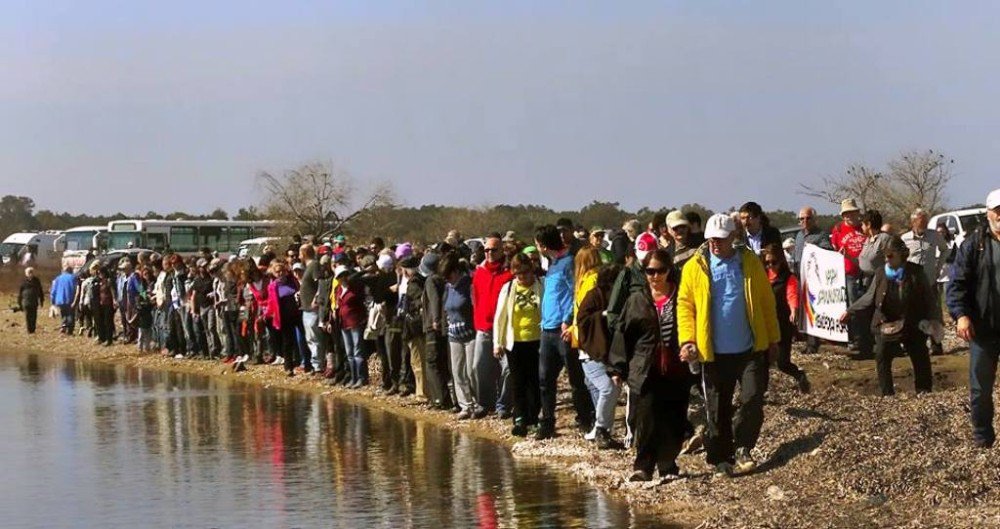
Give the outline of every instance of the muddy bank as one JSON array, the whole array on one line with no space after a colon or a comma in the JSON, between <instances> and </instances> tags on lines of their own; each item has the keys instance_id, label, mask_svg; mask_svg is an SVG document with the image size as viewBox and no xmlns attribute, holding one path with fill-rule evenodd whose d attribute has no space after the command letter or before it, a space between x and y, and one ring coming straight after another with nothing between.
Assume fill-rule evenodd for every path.
<instances>
[{"instance_id":1,"label":"muddy bank","mask_svg":"<svg viewBox=\"0 0 1000 529\"><path fill-rule=\"evenodd\" d=\"M733 479L713 478L702 453L680 457L679 464L687 478L666 484L627 484L632 454L624 451L598 451L572 428L569 394L563 377L559 408L559 437L543 442L510 437L508 420L457 421L452 414L428 409L413 398L382 395L370 387L356 390L325 386L319 379L299 375L289 380L279 367L251 366L249 372L233 373L228 365L210 361L176 360L155 354L140 354L131 346L98 347L85 338L59 336L56 320L41 316L38 335L26 336L20 315L5 311L0 320L3 347L76 357L94 361L231 378L240 381L312 392L344 399L492 439L509 447L516 457L539 459L619 496L644 512L656 513L668 522L704 527L994 527L1000 525L1000 468L993 451L972 449L967 417L967 354L954 341L948 344L955 353L934 359L935 393L914 396L908 359L900 358L894 363L898 396L889 399L876 396L873 361L854 361L841 349L828 348L818 355L794 357L813 379L813 393L799 395L790 378L773 370L763 433L755 454L762 467L754 474ZM623 434L623 407L619 407L618 438ZM8 306L10 298L0 297L0 306Z\"/></svg>"}]
</instances>

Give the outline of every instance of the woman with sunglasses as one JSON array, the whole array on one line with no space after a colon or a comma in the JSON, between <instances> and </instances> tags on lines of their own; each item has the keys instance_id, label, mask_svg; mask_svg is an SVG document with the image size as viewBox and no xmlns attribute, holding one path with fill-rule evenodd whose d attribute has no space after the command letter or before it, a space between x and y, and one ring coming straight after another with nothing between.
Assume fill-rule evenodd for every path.
<instances>
[{"instance_id":1,"label":"woman with sunglasses","mask_svg":"<svg viewBox=\"0 0 1000 529\"><path fill-rule=\"evenodd\" d=\"M797 381L800 392L807 394L810 390L810 383L805 373L791 361L791 347L798 321L799 295L799 283L795 275L791 271L782 248L778 244L772 243L765 246L762 251L762 258L775 297L778 320L781 336L777 366L780 371L789 375Z\"/></svg>"},{"instance_id":2,"label":"woman with sunglasses","mask_svg":"<svg viewBox=\"0 0 1000 529\"><path fill-rule=\"evenodd\" d=\"M613 338L609 356L610 372L616 385L626 380L629 390L627 421L632 431L636 454L630 481L651 481L654 470L658 470L662 479L676 479L680 473L675 460L681 449L687 427L687 411L690 391L688 369L678 355L677 312L677 293L678 271L673 267L670 253L662 248L649 252L642 264L649 287L635 290L630 294L620 317L620 325Z\"/></svg>"}]
</instances>

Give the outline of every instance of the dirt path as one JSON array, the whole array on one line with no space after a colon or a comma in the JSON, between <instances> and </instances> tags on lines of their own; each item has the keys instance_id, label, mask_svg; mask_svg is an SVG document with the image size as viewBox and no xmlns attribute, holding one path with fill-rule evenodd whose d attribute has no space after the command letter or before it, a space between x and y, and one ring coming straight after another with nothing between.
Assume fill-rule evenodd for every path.
<instances>
[{"instance_id":1,"label":"dirt path","mask_svg":"<svg viewBox=\"0 0 1000 529\"><path fill-rule=\"evenodd\" d=\"M278 367L254 366L247 372L233 373L227 365L209 361L177 360L153 354L140 355L132 346L98 347L85 338L60 336L55 330L56 321L41 316L39 334L27 336L19 314L0 313L0 333L4 347L71 356L94 361L223 377L270 386L299 389L360 403L494 440L508 446L516 457L538 459L623 498L641 511L660 514L665 521L690 527L1000 527L1000 467L994 451L973 449L967 419L967 356L954 342L947 344L958 353L934 358L934 394L914 396L908 358L897 359L893 365L898 393L893 399L876 396L873 361L854 361L841 349L827 348L819 354L794 358L809 373L814 389L808 396L797 393L790 378L774 370L767 400L765 425L755 455L762 465L755 474L733 479L713 478L702 453L680 457L679 464L687 479L664 484L633 484L625 481L633 454L623 451L597 451L571 428L570 400L564 376L558 414L560 437L545 442L516 440L509 435L509 422L496 419L458 422L450 413L430 410L414 400L382 395L369 387L358 390L325 387L319 380L301 376L288 379ZM619 407L618 438L622 435L623 408ZM8 306L10 297L0 297L0 307Z\"/></svg>"}]
</instances>

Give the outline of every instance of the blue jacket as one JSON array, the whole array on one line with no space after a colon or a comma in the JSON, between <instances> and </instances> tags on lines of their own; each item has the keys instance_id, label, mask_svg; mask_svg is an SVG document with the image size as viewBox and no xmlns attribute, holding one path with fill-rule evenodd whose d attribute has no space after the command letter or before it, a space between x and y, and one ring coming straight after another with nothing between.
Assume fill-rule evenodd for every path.
<instances>
[{"instance_id":1,"label":"blue jacket","mask_svg":"<svg viewBox=\"0 0 1000 529\"><path fill-rule=\"evenodd\" d=\"M65 272L54 278L50 294L51 303L56 306L63 305L72 305L75 295L76 284L74 274Z\"/></svg>"},{"instance_id":2,"label":"blue jacket","mask_svg":"<svg viewBox=\"0 0 1000 529\"><path fill-rule=\"evenodd\" d=\"M541 307L541 326L543 330L559 329L564 323L570 326L573 322L574 296L574 259L570 252L566 252L563 256L551 261L545 277L544 290Z\"/></svg>"}]
</instances>

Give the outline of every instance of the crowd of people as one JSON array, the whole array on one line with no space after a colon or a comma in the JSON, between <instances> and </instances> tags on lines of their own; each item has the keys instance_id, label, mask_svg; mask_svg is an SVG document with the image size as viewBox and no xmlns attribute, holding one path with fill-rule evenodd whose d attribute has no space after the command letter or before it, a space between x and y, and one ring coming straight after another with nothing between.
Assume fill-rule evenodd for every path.
<instances>
[{"instance_id":1,"label":"crowd of people","mask_svg":"<svg viewBox=\"0 0 1000 529\"><path fill-rule=\"evenodd\" d=\"M586 229L567 219L539 227L526 242L512 232L491 234L471 245L453 230L442 241L424 246L403 242L389 246L376 237L367 245L350 245L344 236L313 240L296 237L287 249L268 248L257 258L219 257L207 250L195 256L141 252L114 263L98 258L82 271L67 269L52 282L49 299L61 319L61 333L85 335L102 344L135 343L139 351L183 358L220 358L241 370L252 364L279 364L288 376L313 376L354 389L376 382L383 393L423 399L431 408L453 411L460 421L495 415L511 422L511 435L545 440L556 435L557 379L566 371L576 429L600 449L635 448L632 481L679 477L678 454L704 446L707 460L721 477L754 470L754 451L762 426L771 365L793 378L802 393L812 389L806 373L792 362L792 347L802 315L797 271L806 243L844 254L849 306L843 317L861 356L874 356L882 394L892 395L891 360L904 349L914 365L916 391L931 391L930 351L941 352L940 277L948 278L947 304L962 338L973 342L970 374L975 442L988 447L994 441L992 395L1000 337L1000 288L995 280L1000 253L1000 189L987 197L988 223L956 249L946 228L928 229L926 212L914 211L910 231L899 237L876 210L862 212L852 199L841 203L841 222L828 231L819 229L813 208L801 209L799 235L783 242L758 203L748 202L731 214L714 214L704 222L696 213L675 211L644 226L632 219L619 230ZM40 282L29 267L18 298L30 333L35 332L37 312L45 300ZM625 432L615 432L615 410L623 391L627 396ZM380 379L370 380L369 359L378 359ZM816 353L821 341L808 336L805 353Z\"/></svg>"}]
</instances>

